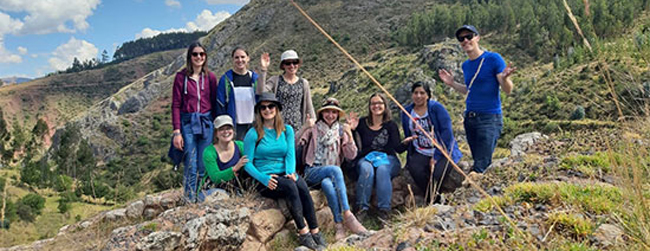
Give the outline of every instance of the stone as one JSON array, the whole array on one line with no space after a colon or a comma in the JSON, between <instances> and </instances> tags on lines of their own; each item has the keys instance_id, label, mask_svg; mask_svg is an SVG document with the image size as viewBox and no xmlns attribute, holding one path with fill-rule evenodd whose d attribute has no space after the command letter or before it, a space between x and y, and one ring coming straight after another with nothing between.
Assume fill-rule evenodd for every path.
<instances>
[{"instance_id":1,"label":"stone","mask_svg":"<svg viewBox=\"0 0 650 251\"><path fill-rule=\"evenodd\" d=\"M184 243L182 249L187 250L239 250L246 238L246 234L249 225L248 221L249 219L248 210L238 210L220 209L215 212L207 214L205 216L193 219L189 221L183 226L182 231Z\"/></svg>"},{"instance_id":2,"label":"stone","mask_svg":"<svg viewBox=\"0 0 650 251\"><path fill-rule=\"evenodd\" d=\"M156 216L162 212L160 209L152 208L146 208L143 213L143 217L146 219L152 219L156 217Z\"/></svg>"},{"instance_id":3,"label":"stone","mask_svg":"<svg viewBox=\"0 0 650 251\"><path fill-rule=\"evenodd\" d=\"M321 191L322 190L310 190L310 194L312 198L314 204L314 208L317 210L327 206L327 201L324 195Z\"/></svg>"},{"instance_id":4,"label":"stone","mask_svg":"<svg viewBox=\"0 0 650 251\"><path fill-rule=\"evenodd\" d=\"M136 246L136 250L141 251L171 251L175 250L179 247L181 238L181 233L168 231L162 231L160 232L154 232L150 234L141 240Z\"/></svg>"},{"instance_id":5,"label":"stone","mask_svg":"<svg viewBox=\"0 0 650 251\"><path fill-rule=\"evenodd\" d=\"M608 247L623 242L622 238L624 233L620 228L614 225L610 224L602 224L596 229L592 235L593 242L603 247Z\"/></svg>"},{"instance_id":6,"label":"stone","mask_svg":"<svg viewBox=\"0 0 650 251\"><path fill-rule=\"evenodd\" d=\"M316 212L317 222L318 220L318 225L320 229L334 229L335 224L333 219L333 215L330 208L329 207L325 207Z\"/></svg>"},{"instance_id":7,"label":"stone","mask_svg":"<svg viewBox=\"0 0 650 251\"><path fill-rule=\"evenodd\" d=\"M527 150L538 142L542 140L548 139L548 136L542 134L538 132L530 132L532 133L527 133L516 136L510 143L511 151L510 157L520 157L525 155Z\"/></svg>"},{"instance_id":8,"label":"stone","mask_svg":"<svg viewBox=\"0 0 650 251\"><path fill-rule=\"evenodd\" d=\"M294 251L310 251L312 250L304 246L300 246L296 248L295 247Z\"/></svg>"},{"instance_id":9,"label":"stone","mask_svg":"<svg viewBox=\"0 0 650 251\"><path fill-rule=\"evenodd\" d=\"M217 202L226 200L230 198L229 194L227 192L220 190L216 190L218 191L206 197L204 203L208 205L212 205L217 204Z\"/></svg>"},{"instance_id":10,"label":"stone","mask_svg":"<svg viewBox=\"0 0 650 251\"><path fill-rule=\"evenodd\" d=\"M264 244L262 243L253 236L251 235L247 235L246 239L242 245L241 246L241 250L250 250L265 251L267 250Z\"/></svg>"},{"instance_id":11,"label":"stone","mask_svg":"<svg viewBox=\"0 0 650 251\"><path fill-rule=\"evenodd\" d=\"M144 210L144 203L141 201L136 201L132 203L126 208L126 216L131 219L134 219L142 217Z\"/></svg>"},{"instance_id":12,"label":"stone","mask_svg":"<svg viewBox=\"0 0 650 251\"><path fill-rule=\"evenodd\" d=\"M118 221L126 218L126 209L121 208L123 209L121 209L117 209L107 212L104 219L111 222Z\"/></svg>"},{"instance_id":13,"label":"stone","mask_svg":"<svg viewBox=\"0 0 650 251\"><path fill-rule=\"evenodd\" d=\"M280 230L285 223L286 219L280 210L276 209L268 209L256 213L251 217L250 230L250 234L254 235L260 242L265 243L276 233Z\"/></svg>"},{"instance_id":14,"label":"stone","mask_svg":"<svg viewBox=\"0 0 650 251\"><path fill-rule=\"evenodd\" d=\"M445 215L449 213L453 213L454 209L454 207L446 205L436 204L430 206L436 209L436 214L439 215Z\"/></svg>"}]
</instances>

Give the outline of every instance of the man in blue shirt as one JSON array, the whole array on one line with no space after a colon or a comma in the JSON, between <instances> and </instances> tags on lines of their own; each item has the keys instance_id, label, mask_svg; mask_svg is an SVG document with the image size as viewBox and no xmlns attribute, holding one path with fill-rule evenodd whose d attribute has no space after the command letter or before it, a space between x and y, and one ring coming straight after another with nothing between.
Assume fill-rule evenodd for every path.
<instances>
[{"instance_id":1,"label":"man in blue shirt","mask_svg":"<svg viewBox=\"0 0 650 251\"><path fill-rule=\"evenodd\" d=\"M492 162L492 155L503 126L501 104L499 89L507 94L511 93L513 86L510 76L516 69L506 65L504 59L497 53L484 50L480 48L479 43L480 38L478 30L473 25L464 25L456 31L456 37L469 58L462 65L465 84L454 82L454 77L452 73L444 69L439 69L439 76L444 83L459 92L467 95L466 102L466 109L464 115L464 125L467 139L474 161L472 172L482 174Z\"/></svg>"}]
</instances>

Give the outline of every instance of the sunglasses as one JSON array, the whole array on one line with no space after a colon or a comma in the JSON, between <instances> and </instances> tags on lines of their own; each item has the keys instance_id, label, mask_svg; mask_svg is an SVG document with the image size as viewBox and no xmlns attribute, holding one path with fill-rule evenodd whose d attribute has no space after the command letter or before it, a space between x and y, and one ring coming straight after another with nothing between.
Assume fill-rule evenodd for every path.
<instances>
[{"instance_id":1,"label":"sunglasses","mask_svg":"<svg viewBox=\"0 0 650 251\"><path fill-rule=\"evenodd\" d=\"M459 42L463 42L465 39L470 40L472 40L475 36L474 32L464 36L458 36L457 38Z\"/></svg>"},{"instance_id":2,"label":"sunglasses","mask_svg":"<svg viewBox=\"0 0 650 251\"><path fill-rule=\"evenodd\" d=\"M193 52L190 54L194 57L198 57L200 56L202 57L206 56L205 52Z\"/></svg>"},{"instance_id":3,"label":"sunglasses","mask_svg":"<svg viewBox=\"0 0 650 251\"><path fill-rule=\"evenodd\" d=\"M298 61L283 61L282 64L286 66L293 65L291 64L295 65L299 65L301 63Z\"/></svg>"},{"instance_id":4,"label":"sunglasses","mask_svg":"<svg viewBox=\"0 0 650 251\"><path fill-rule=\"evenodd\" d=\"M265 105L259 105L259 110L261 111L267 109L271 110L276 108L277 106L276 104L272 103L271 104Z\"/></svg>"}]
</instances>

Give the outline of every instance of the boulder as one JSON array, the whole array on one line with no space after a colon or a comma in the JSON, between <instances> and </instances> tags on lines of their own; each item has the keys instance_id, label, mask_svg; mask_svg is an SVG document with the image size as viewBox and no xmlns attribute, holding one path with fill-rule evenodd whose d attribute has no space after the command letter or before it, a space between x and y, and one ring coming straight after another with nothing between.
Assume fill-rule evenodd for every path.
<instances>
[{"instance_id":1,"label":"boulder","mask_svg":"<svg viewBox=\"0 0 650 251\"><path fill-rule=\"evenodd\" d=\"M282 213L279 209L267 209L258 212L252 215L251 220L251 224L249 233L256 237L260 242L265 243L282 228L285 223L286 219Z\"/></svg>"},{"instance_id":2,"label":"boulder","mask_svg":"<svg viewBox=\"0 0 650 251\"><path fill-rule=\"evenodd\" d=\"M618 243L624 242L622 238L624 233L620 228L614 225L610 224L602 224L595 230L592 236L592 242L603 247L609 247Z\"/></svg>"},{"instance_id":3,"label":"boulder","mask_svg":"<svg viewBox=\"0 0 650 251\"><path fill-rule=\"evenodd\" d=\"M111 222L118 221L126 218L126 209L122 208L121 209L117 209L107 212L104 219Z\"/></svg>"},{"instance_id":4,"label":"boulder","mask_svg":"<svg viewBox=\"0 0 650 251\"><path fill-rule=\"evenodd\" d=\"M142 217L144 210L144 203L141 201L136 201L128 205L126 209L126 216L129 218L134 219Z\"/></svg>"},{"instance_id":5,"label":"boulder","mask_svg":"<svg viewBox=\"0 0 650 251\"><path fill-rule=\"evenodd\" d=\"M262 243L252 235L248 235L246 238L246 239L242 245L241 246L241 250L248 250L265 251L267 250L264 244L265 243Z\"/></svg>"},{"instance_id":6,"label":"boulder","mask_svg":"<svg viewBox=\"0 0 650 251\"><path fill-rule=\"evenodd\" d=\"M525 155L527 150L532 146L541 140L549 139L547 138L549 137L538 132L530 132L532 133L527 133L516 136L510 143L511 151L511 157L521 157Z\"/></svg>"},{"instance_id":7,"label":"boulder","mask_svg":"<svg viewBox=\"0 0 650 251\"><path fill-rule=\"evenodd\" d=\"M135 249L139 251L171 251L176 250L179 246L181 238L181 234L177 232L165 231L160 232L155 232L150 234L141 240L141 242L136 245Z\"/></svg>"},{"instance_id":8,"label":"boulder","mask_svg":"<svg viewBox=\"0 0 650 251\"><path fill-rule=\"evenodd\" d=\"M221 209L216 212L188 221L183 227L182 231L183 237L183 250L240 250L240 246L245 242L248 225L249 213L247 209L235 210Z\"/></svg>"},{"instance_id":9,"label":"boulder","mask_svg":"<svg viewBox=\"0 0 650 251\"><path fill-rule=\"evenodd\" d=\"M318 220L318 225L320 229L334 229L334 225L335 225L333 217L333 215L330 208L328 207L324 207L316 212L317 222Z\"/></svg>"}]
</instances>

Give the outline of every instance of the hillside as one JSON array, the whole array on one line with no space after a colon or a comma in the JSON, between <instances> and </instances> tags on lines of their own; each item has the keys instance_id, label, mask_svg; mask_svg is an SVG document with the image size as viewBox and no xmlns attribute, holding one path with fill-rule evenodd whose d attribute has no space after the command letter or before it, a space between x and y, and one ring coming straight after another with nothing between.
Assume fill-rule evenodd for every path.
<instances>
[{"instance_id":1,"label":"hillside","mask_svg":"<svg viewBox=\"0 0 650 251\"><path fill-rule=\"evenodd\" d=\"M648 129L642 118L648 112L650 32L647 28L648 18L646 10L628 26L620 25L619 34L590 38L594 49L591 53L578 42L563 41L570 49L561 48L556 56L543 55L538 57L513 39L521 35L504 33L487 27L480 44L487 49L498 52L519 68L514 76L515 90L511 96L502 96L504 111L504 131L494 158L501 159L479 185L498 197L497 201L516 222L517 228L532 234L520 237L487 200L473 188L461 189L448 197L448 203L453 209L438 213L406 206L400 208L403 215L375 237L355 242L361 248L379 247L394 249L403 242L418 250L441 249L539 249L590 250L606 247L594 239L603 222L624 232L616 249L647 245L648 237L641 230L647 223L624 227L628 219L643 219L644 215L637 215L640 203L647 202L646 192L634 198L639 189L630 185L629 171L638 172L636 179L648 180L647 149ZM49 170L60 177L74 178L75 192L83 195L83 201L119 206L148 194L179 187L181 172L173 170L165 157L171 132L170 117L171 82L175 72L182 68L185 60L177 52L130 82L94 97L94 104L78 95L60 108L85 111L56 132L48 161L30 161L23 170ZM355 57L402 103L408 103L410 84L420 80L431 84L435 98L449 110L465 162L471 160L461 121L465 98L438 82L436 71L441 67L449 69L461 80L460 65L466 58L454 39L441 35L421 46L401 45L395 38L396 31L413 29L417 14L452 3L468 5L475 1L405 1L385 0L317 1L305 0L297 2ZM311 81L315 107L325 96L333 96L342 101L343 109L366 114L367 97L379 90L286 1L252 0L238 12L214 28L201 40L208 50L210 66L218 75L230 67L230 51L236 46L245 46L251 57L251 68L256 69L261 52L271 52L271 74L279 74L277 67L279 54L286 49L295 49L304 59L299 75ZM125 226L139 234L155 232L162 223L137 220L115 223L111 227ZM548 136L533 139L520 154L509 144L517 135L538 130ZM95 229L99 244L105 244L112 235L108 229ZM294 244L289 237L288 243L266 242L266 248L289 247ZM68 164L79 169L79 175L61 171ZM165 230L178 232L184 222L175 222ZM55 184L47 178L48 171L40 171L40 182ZM55 239L50 246L61 250L63 239ZM26 114L37 114L38 106L27 107ZM12 184L18 184L19 174L13 173ZM90 152L97 161L84 161ZM623 205L616 197L635 202ZM87 236L72 235L73 239L83 241ZM407 199L407 191L402 191L402 205ZM61 162L61 155L76 161ZM377 221L371 221L372 228L378 230ZM572 6L580 5L583 1L571 1ZM393 103L390 107L397 116L397 108ZM647 182L641 182L638 187L647 188ZM572 27L566 16L564 26ZM20 106L13 106L14 115ZM176 211L189 209L179 206Z\"/></svg>"}]
</instances>

